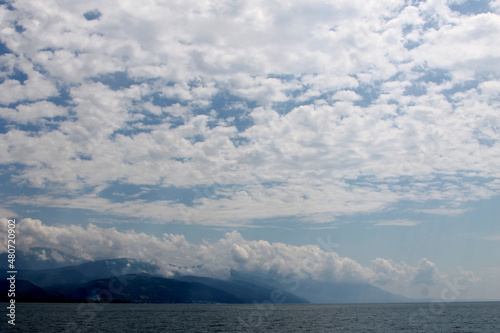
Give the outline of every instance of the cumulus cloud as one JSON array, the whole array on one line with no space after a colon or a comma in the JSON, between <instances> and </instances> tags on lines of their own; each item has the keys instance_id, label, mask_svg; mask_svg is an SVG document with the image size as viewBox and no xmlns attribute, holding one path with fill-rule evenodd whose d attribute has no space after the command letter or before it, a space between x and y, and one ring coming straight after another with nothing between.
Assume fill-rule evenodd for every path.
<instances>
[{"instance_id":1,"label":"cumulus cloud","mask_svg":"<svg viewBox=\"0 0 500 333\"><path fill-rule=\"evenodd\" d=\"M373 260L370 269L371 273L370 282L376 286L397 294L403 294L407 296L419 299L428 298L440 299L446 301L452 299L473 297L470 291L476 288L481 288L482 279L477 277L473 272L464 270L460 266L447 274L440 271L436 264L423 257L414 267L403 262L398 263L388 259L377 258Z\"/></svg>"},{"instance_id":2,"label":"cumulus cloud","mask_svg":"<svg viewBox=\"0 0 500 333\"><path fill-rule=\"evenodd\" d=\"M53 96L57 94L57 89L53 83L43 78L37 72L23 84L16 80L6 80L0 84L0 103L4 105L24 101L35 101Z\"/></svg>"},{"instance_id":3,"label":"cumulus cloud","mask_svg":"<svg viewBox=\"0 0 500 333\"><path fill-rule=\"evenodd\" d=\"M183 235L164 234L160 236L149 235L132 231L119 232L114 228L100 228L91 224L85 228L76 225L66 226L46 226L40 220L24 219L18 223L18 236L21 250L27 251L35 247L45 247L52 248L75 257L87 260L122 257L129 257L150 261L162 267L167 275L172 274L174 270L185 274L208 275L221 278L229 274L230 269L245 271L258 271L264 273L274 271L279 273L294 272L302 278L311 277L317 279L335 281L357 281L366 280L367 273L361 265L348 258L342 258L338 254L325 252L317 246L293 246L280 243L270 243L266 241L247 241L237 232L226 233L225 237L214 243L205 241L199 245L188 242ZM2 229L7 230L7 219L1 219Z\"/></svg>"},{"instance_id":4,"label":"cumulus cloud","mask_svg":"<svg viewBox=\"0 0 500 333\"><path fill-rule=\"evenodd\" d=\"M25 105L19 105L16 109L12 109L4 108L0 109L3 117L9 120L19 123L24 124L32 122L33 123L39 122L43 118L53 118L57 116L63 116L67 115L67 111L63 107L57 106L55 104L45 101L41 101L39 102L33 103Z\"/></svg>"}]
</instances>

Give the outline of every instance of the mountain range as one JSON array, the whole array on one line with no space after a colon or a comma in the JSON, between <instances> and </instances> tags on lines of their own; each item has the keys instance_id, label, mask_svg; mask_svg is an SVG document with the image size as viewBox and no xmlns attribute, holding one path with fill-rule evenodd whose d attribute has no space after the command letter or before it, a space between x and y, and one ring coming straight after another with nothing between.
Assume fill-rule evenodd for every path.
<instances>
[{"instance_id":1,"label":"mountain range","mask_svg":"<svg viewBox=\"0 0 500 333\"><path fill-rule=\"evenodd\" d=\"M158 303L257 303L267 302L280 303L355 303L408 302L412 300L402 296L392 294L366 283L337 283L317 281L310 279L296 280L294 284L287 283L275 272L263 274L240 272L232 270L228 279L218 279L195 276L176 275L172 277L162 276L161 269L156 265L135 259L125 258L100 260L59 267L52 262L48 262L51 268L39 269L43 266L35 261L25 261L24 269L19 268L16 278L16 301L60 301L69 302L82 301ZM0 288L8 290L6 270L2 270ZM3 292L0 297L0 301L6 301L7 292ZM50 252L45 248L45 253Z\"/></svg>"}]
</instances>

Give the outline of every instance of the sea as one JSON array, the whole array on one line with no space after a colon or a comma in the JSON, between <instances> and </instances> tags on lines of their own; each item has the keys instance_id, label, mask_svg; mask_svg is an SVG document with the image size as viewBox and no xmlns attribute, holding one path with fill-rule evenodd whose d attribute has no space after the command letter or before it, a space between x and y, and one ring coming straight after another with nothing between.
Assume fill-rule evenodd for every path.
<instances>
[{"instance_id":1,"label":"sea","mask_svg":"<svg viewBox=\"0 0 500 333\"><path fill-rule=\"evenodd\" d=\"M94 332L225 332L376 332L384 333L393 332L444 332L448 333L469 332L500 333L500 302L431 302L425 303L370 304L278 304L268 303L231 305L227 304L127 304L105 303L26 303L16 304L15 315L15 326L7 323L10 317L3 315L0 332L69 332L73 333ZM1 303L6 314L7 303Z\"/></svg>"}]
</instances>

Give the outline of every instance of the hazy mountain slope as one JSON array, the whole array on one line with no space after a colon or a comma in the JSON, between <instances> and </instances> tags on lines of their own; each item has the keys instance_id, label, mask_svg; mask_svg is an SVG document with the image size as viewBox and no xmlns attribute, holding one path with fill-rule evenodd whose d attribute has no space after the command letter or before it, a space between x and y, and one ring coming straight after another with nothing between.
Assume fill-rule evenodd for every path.
<instances>
[{"instance_id":1,"label":"hazy mountain slope","mask_svg":"<svg viewBox=\"0 0 500 333\"><path fill-rule=\"evenodd\" d=\"M18 302L27 302L50 301L64 301L65 297L60 293L53 291L44 289L39 287L28 281L16 279L15 284L15 297L12 297ZM0 302L9 302L8 292L10 284L9 280L3 279L0 282L0 288L1 292L0 297Z\"/></svg>"},{"instance_id":2,"label":"hazy mountain slope","mask_svg":"<svg viewBox=\"0 0 500 333\"><path fill-rule=\"evenodd\" d=\"M214 287L234 295L246 303L270 301L277 303L308 303L310 302L306 299L267 285L240 280L232 277L228 280L220 280L201 277L187 276L175 277L182 281L197 282Z\"/></svg>"},{"instance_id":3,"label":"hazy mountain slope","mask_svg":"<svg viewBox=\"0 0 500 333\"><path fill-rule=\"evenodd\" d=\"M299 279L293 276L284 276L275 272L267 274L254 274L231 271L232 278L242 281L249 281L263 285L266 285L281 289L286 292L289 292L299 297L306 299L312 303L373 303L396 302L408 302L412 300L403 296L392 294L367 283L339 283L318 281L310 279Z\"/></svg>"},{"instance_id":4,"label":"hazy mountain slope","mask_svg":"<svg viewBox=\"0 0 500 333\"><path fill-rule=\"evenodd\" d=\"M120 277L96 280L78 285L71 285L53 286L52 289L63 294L67 298L75 300L83 300L88 299L104 301L117 301L140 302L163 303L244 303L242 300L224 291L196 282L187 282L174 279L143 275L129 274ZM126 283L121 283L118 281L126 281Z\"/></svg>"},{"instance_id":5,"label":"hazy mountain slope","mask_svg":"<svg viewBox=\"0 0 500 333\"><path fill-rule=\"evenodd\" d=\"M393 294L369 284L353 283L334 283L309 280L304 280L294 293L309 300L313 303L377 303L400 302L407 302L411 300L403 296Z\"/></svg>"},{"instance_id":6,"label":"hazy mountain slope","mask_svg":"<svg viewBox=\"0 0 500 333\"><path fill-rule=\"evenodd\" d=\"M84 263L79 265L63 267L53 269L33 270L20 270L18 274L19 278L27 280L41 287L52 285L56 285L82 283L97 279L110 278L114 276L118 276L128 274L138 274L143 273L153 275L160 275L160 268L152 264L134 259L123 258L117 259L102 260Z\"/></svg>"}]
</instances>

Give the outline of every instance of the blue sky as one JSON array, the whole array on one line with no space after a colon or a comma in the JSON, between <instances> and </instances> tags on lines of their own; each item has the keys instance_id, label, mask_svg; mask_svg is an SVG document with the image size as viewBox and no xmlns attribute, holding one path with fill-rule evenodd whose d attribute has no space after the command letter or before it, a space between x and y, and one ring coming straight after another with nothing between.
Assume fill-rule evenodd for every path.
<instances>
[{"instance_id":1,"label":"blue sky","mask_svg":"<svg viewBox=\"0 0 500 333\"><path fill-rule=\"evenodd\" d=\"M96 1L76 2L62 1L1 1L0 26L0 216L21 218L25 249L46 246L86 259L131 256L156 262L170 274L173 266L204 265L204 269L185 273L205 275L224 275L231 269L286 272L315 257L319 265L305 271L313 279L337 281L363 281L412 297L439 296L447 282L458 280L466 290L458 298L499 298L500 260L499 194L500 68L500 2L479 0L379 1L169 1L161 2Z\"/></svg>"}]
</instances>

